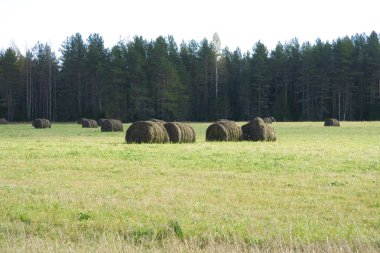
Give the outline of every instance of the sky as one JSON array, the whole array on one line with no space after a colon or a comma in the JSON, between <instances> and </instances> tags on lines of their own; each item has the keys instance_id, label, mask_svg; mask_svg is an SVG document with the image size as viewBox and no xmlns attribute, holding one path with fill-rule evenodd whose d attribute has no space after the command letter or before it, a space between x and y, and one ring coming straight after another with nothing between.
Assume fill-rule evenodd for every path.
<instances>
[{"instance_id":1,"label":"sky","mask_svg":"<svg viewBox=\"0 0 380 253\"><path fill-rule=\"evenodd\" d=\"M192 39L200 42L204 37L211 41L214 33L218 33L222 48L227 47L232 51L238 47L244 52L252 49L255 43L259 40L267 46L268 50L273 50L278 42L284 43L296 37L300 43L307 41L313 43L318 37L323 41L331 41L339 37L349 36L364 32L368 35L374 30L380 34L380 0L259 0L225 0L221 1L211 0L193 0L189 1L175 0L0 0L0 49L5 49L15 44L22 52L34 46L37 42L48 43L56 53L65 39L79 31L84 40L92 33L98 33L103 37L106 48L117 44L120 39L128 41L136 35L140 35L149 40L162 36L173 35L178 44L182 41L188 42Z\"/></svg>"}]
</instances>

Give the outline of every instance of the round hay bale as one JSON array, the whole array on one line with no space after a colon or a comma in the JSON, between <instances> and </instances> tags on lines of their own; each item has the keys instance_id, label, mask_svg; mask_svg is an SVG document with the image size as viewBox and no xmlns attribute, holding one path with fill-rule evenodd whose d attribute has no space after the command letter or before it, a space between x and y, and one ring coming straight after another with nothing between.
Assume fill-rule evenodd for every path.
<instances>
[{"instance_id":1,"label":"round hay bale","mask_svg":"<svg viewBox=\"0 0 380 253\"><path fill-rule=\"evenodd\" d=\"M324 126L329 126L340 127L340 123L339 120L333 118L329 118L325 120Z\"/></svg>"},{"instance_id":2,"label":"round hay bale","mask_svg":"<svg viewBox=\"0 0 380 253\"><path fill-rule=\"evenodd\" d=\"M4 118L0 118L0 124L8 124L8 121Z\"/></svg>"},{"instance_id":3,"label":"round hay bale","mask_svg":"<svg viewBox=\"0 0 380 253\"><path fill-rule=\"evenodd\" d=\"M275 131L273 127L269 125L267 125L268 129L268 137L267 141L275 141L277 140Z\"/></svg>"},{"instance_id":4,"label":"round hay bale","mask_svg":"<svg viewBox=\"0 0 380 253\"><path fill-rule=\"evenodd\" d=\"M77 124L78 124L82 125L83 123L84 120L85 122L86 118L80 118L77 120Z\"/></svg>"},{"instance_id":5,"label":"round hay bale","mask_svg":"<svg viewBox=\"0 0 380 253\"><path fill-rule=\"evenodd\" d=\"M165 125L166 122L162 120L158 119L151 119L148 121L157 122L155 123L160 123L161 125Z\"/></svg>"},{"instance_id":6,"label":"round hay bale","mask_svg":"<svg viewBox=\"0 0 380 253\"><path fill-rule=\"evenodd\" d=\"M175 143L188 143L195 142L195 133L194 129L190 126L183 123L177 122L169 122L164 125L164 126L169 136L170 142Z\"/></svg>"},{"instance_id":7,"label":"round hay bale","mask_svg":"<svg viewBox=\"0 0 380 253\"><path fill-rule=\"evenodd\" d=\"M101 126L101 132L116 132L123 131L123 125L121 121L120 120L112 119L108 119L104 120Z\"/></svg>"},{"instance_id":8,"label":"round hay bale","mask_svg":"<svg viewBox=\"0 0 380 253\"><path fill-rule=\"evenodd\" d=\"M242 137L242 133L241 128L235 123L237 122L226 120L219 120L208 127L206 131L206 141L240 141Z\"/></svg>"},{"instance_id":9,"label":"round hay bale","mask_svg":"<svg viewBox=\"0 0 380 253\"><path fill-rule=\"evenodd\" d=\"M217 122L212 124L207 128L206 133L206 141L228 141L228 133L226 129L223 125Z\"/></svg>"},{"instance_id":10,"label":"round hay bale","mask_svg":"<svg viewBox=\"0 0 380 253\"><path fill-rule=\"evenodd\" d=\"M35 128L39 129L46 128L51 128L51 122L49 120L41 118L42 119L35 119L32 124Z\"/></svg>"},{"instance_id":11,"label":"round hay bale","mask_svg":"<svg viewBox=\"0 0 380 253\"><path fill-rule=\"evenodd\" d=\"M272 117L267 117L263 118L263 121L268 124L272 124L273 120L272 121Z\"/></svg>"},{"instance_id":12,"label":"round hay bale","mask_svg":"<svg viewBox=\"0 0 380 253\"><path fill-rule=\"evenodd\" d=\"M98 126L97 122L95 120L91 119L87 119L85 120L84 120L82 124L82 128L97 128Z\"/></svg>"},{"instance_id":13,"label":"round hay bale","mask_svg":"<svg viewBox=\"0 0 380 253\"><path fill-rule=\"evenodd\" d=\"M242 138L243 140L254 141L275 141L276 139L276 135L274 129L270 126L264 122L264 120L258 117L255 118L255 119L242 126L242 133L243 131Z\"/></svg>"},{"instance_id":14,"label":"round hay bale","mask_svg":"<svg viewBox=\"0 0 380 253\"><path fill-rule=\"evenodd\" d=\"M236 122L228 120L219 120L218 123L221 124L227 129L228 133L228 141L240 141L242 137L242 133L241 129L236 123Z\"/></svg>"},{"instance_id":15,"label":"round hay bale","mask_svg":"<svg viewBox=\"0 0 380 253\"><path fill-rule=\"evenodd\" d=\"M98 127L99 126L103 125L101 124L107 119L102 118L98 119L97 120Z\"/></svg>"},{"instance_id":16,"label":"round hay bale","mask_svg":"<svg viewBox=\"0 0 380 253\"><path fill-rule=\"evenodd\" d=\"M169 136L164 126L158 122L148 121L139 121L134 123L127 129L125 138L127 143L165 143L169 142Z\"/></svg>"}]
</instances>

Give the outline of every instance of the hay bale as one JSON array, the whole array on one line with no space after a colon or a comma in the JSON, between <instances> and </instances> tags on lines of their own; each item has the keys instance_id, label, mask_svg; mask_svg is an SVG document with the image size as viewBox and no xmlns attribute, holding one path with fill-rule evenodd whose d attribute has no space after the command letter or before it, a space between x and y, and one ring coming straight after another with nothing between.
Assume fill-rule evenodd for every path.
<instances>
[{"instance_id":1,"label":"hay bale","mask_svg":"<svg viewBox=\"0 0 380 253\"><path fill-rule=\"evenodd\" d=\"M38 129L47 128L51 128L51 122L49 120L41 118L42 119L35 119L32 123L33 126Z\"/></svg>"},{"instance_id":2,"label":"hay bale","mask_svg":"<svg viewBox=\"0 0 380 253\"><path fill-rule=\"evenodd\" d=\"M78 124L82 125L83 123L86 119L87 118L80 118L77 120L77 124Z\"/></svg>"},{"instance_id":3,"label":"hay bale","mask_svg":"<svg viewBox=\"0 0 380 253\"><path fill-rule=\"evenodd\" d=\"M151 119L148 121L156 122L157 123L161 123L159 124L164 125L167 123L165 121L158 119Z\"/></svg>"},{"instance_id":4,"label":"hay bale","mask_svg":"<svg viewBox=\"0 0 380 253\"><path fill-rule=\"evenodd\" d=\"M101 132L116 132L123 131L123 125L121 121L120 120L112 119L108 119L104 120L101 126Z\"/></svg>"},{"instance_id":5,"label":"hay bale","mask_svg":"<svg viewBox=\"0 0 380 253\"><path fill-rule=\"evenodd\" d=\"M97 120L98 127L99 126L103 125L101 124L107 119L102 118L98 119Z\"/></svg>"},{"instance_id":6,"label":"hay bale","mask_svg":"<svg viewBox=\"0 0 380 253\"><path fill-rule=\"evenodd\" d=\"M339 120L333 118L329 118L325 120L324 126L329 126L340 127L340 123Z\"/></svg>"},{"instance_id":7,"label":"hay bale","mask_svg":"<svg viewBox=\"0 0 380 253\"><path fill-rule=\"evenodd\" d=\"M267 125L268 129L268 140L266 141L275 141L277 140L275 131L273 127L269 125Z\"/></svg>"},{"instance_id":8,"label":"hay bale","mask_svg":"<svg viewBox=\"0 0 380 253\"><path fill-rule=\"evenodd\" d=\"M272 124L273 120L271 119L274 117L267 117L263 118L263 121L267 124Z\"/></svg>"},{"instance_id":9,"label":"hay bale","mask_svg":"<svg viewBox=\"0 0 380 253\"><path fill-rule=\"evenodd\" d=\"M273 116L269 117L271 118L272 122L276 122L276 120Z\"/></svg>"},{"instance_id":10,"label":"hay bale","mask_svg":"<svg viewBox=\"0 0 380 253\"><path fill-rule=\"evenodd\" d=\"M8 121L4 118L0 118L0 124L8 124Z\"/></svg>"},{"instance_id":11,"label":"hay bale","mask_svg":"<svg viewBox=\"0 0 380 253\"><path fill-rule=\"evenodd\" d=\"M97 128L98 126L97 122L95 120L91 119L87 119L85 120L84 120L82 124L82 128Z\"/></svg>"},{"instance_id":12,"label":"hay bale","mask_svg":"<svg viewBox=\"0 0 380 253\"><path fill-rule=\"evenodd\" d=\"M242 137L242 133L241 128L235 123L237 122L226 120L218 120L218 121L209 126L206 131L206 141L240 141Z\"/></svg>"},{"instance_id":13,"label":"hay bale","mask_svg":"<svg viewBox=\"0 0 380 253\"><path fill-rule=\"evenodd\" d=\"M125 138L127 143L165 143L169 142L169 136L164 126L158 122L150 121L139 121L134 123L127 129Z\"/></svg>"},{"instance_id":14,"label":"hay bale","mask_svg":"<svg viewBox=\"0 0 380 253\"><path fill-rule=\"evenodd\" d=\"M242 131L242 138L243 140L254 141L276 141L276 135L274 129L270 126L264 122L264 120L258 117L255 118L255 119L249 122L241 127Z\"/></svg>"},{"instance_id":15,"label":"hay bale","mask_svg":"<svg viewBox=\"0 0 380 253\"><path fill-rule=\"evenodd\" d=\"M164 126L169 136L170 142L175 143L190 143L195 142L195 133L194 129L190 126L183 123L177 122L169 122L164 125Z\"/></svg>"}]
</instances>

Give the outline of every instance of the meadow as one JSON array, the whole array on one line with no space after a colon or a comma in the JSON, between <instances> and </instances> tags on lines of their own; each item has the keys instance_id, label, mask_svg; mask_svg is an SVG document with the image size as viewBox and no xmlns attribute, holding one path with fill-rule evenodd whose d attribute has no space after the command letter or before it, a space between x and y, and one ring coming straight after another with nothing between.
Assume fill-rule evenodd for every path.
<instances>
[{"instance_id":1,"label":"meadow","mask_svg":"<svg viewBox=\"0 0 380 253\"><path fill-rule=\"evenodd\" d=\"M273 124L277 134L277 142L205 142L205 133L208 123L191 123L197 133L197 142L190 144L125 144L125 132L103 133L99 129L86 129L76 124L53 123L52 129L35 129L29 124L16 124L0 125L0 252L105 252L156 251L175 252L182 251L215 252L254 251L261 252L380 252L380 122L341 122L341 127L323 127L323 122L302 122L296 123L278 122ZM128 128L129 124L124 124L124 131Z\"/></svg>"}]
</instances>

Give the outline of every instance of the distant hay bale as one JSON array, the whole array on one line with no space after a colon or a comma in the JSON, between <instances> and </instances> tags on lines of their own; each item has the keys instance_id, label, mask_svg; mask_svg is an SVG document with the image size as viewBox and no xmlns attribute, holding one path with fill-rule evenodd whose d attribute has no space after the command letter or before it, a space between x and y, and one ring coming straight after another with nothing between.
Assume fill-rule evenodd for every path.
<instances>
[{"instance_id":1,"label":"distant hay bale","mask_svg":"<svg viewBox=\"0 0 380 253\"><path fill-rule=\"evenodd\" d=\"M101 124L107 119L102 118L98 119L97 120L98 127L99 126L103 125Z\"/></svg>"},{"instance_id":2,"label":"distant hay bale","mask_svg":"<svg viewBox=\"0 0 380 253\"><path fill-rule=\"evenodd\" d=\"M127 129L125 138L127 143L165 143L169 142L169 136L164 126L158 122L150 121L139 121L134 123Z\"/></svg>"},{"instance_id":3,"label":"distant hay bale","mask_svg":"<svg viewBox=\"0 0 380 253\"><path fill-rule=\"evenodd\" d=\"M242 138L243 140L254 141L276 141L276 135L274 129L269 125L265 123L263 119L256 117L255 119L249 122L241 127L242 131Z\"/></svg>"},{"instance_id":4,"label":"distant hay bale","mask_svg":"<svg viewBox=\"0 0 380 253\"><path fill-rule=\"evenodd\" d=\"M266 117L262 119L264 120L263 121L268 124L272 124L274 118L272 117Z\"/></svg>"},{"instance_id":5,"label":"distant hay bale","mask_svg":"<svg viewBox=\"0 0 380 253\"><path fill-rule=\"evenodd\" d=\"M148 121L157 122L155 123L160 123L161 125L165 125L166 122L162 120L158 119L151 119Z\"/></svg>"},{"instance_id":6,"label":"distant hay bale","mask_svg":"<svg viewBox=\"0 0 380 253\"><path fill-rule=\"evenodd\" d=\"M112 119L108 119L104 120L101 126L101 132L116 132L123 131L123 125L121 121L120 120Z\"/></svg>"},{"instance_id":7,"label":"distant hay bale","mask_svg":"<svg viewBox=\"0 0 380 253\"><path fill-rule=\"evenodd\" d=\"M333 118L329 118L325 120L324 126L329 126L340 127L340 123L339 120Z\"/></svg>"},{"instance_id":8,"label":"distant hay bale","mask_svg":"<svg viewBox=\"0 0 380 253\"><path fill-rule=\"evenodd\" d=\"M0 124L8 124L8 121L4 118L0 118Z\"/></svg>"},{"instance_id":9,"label":"distant hay bale","mask_svg":"<svg viewBox=\"0 0 380 253\"><path fill-rule=\"evenodd\" d=\"M97 122L95 120L91 119L87 119L85 120L84 120L82 124L82 128L97 128L98 126Z\"/></svg>"},{"instance_id":10,"label":"distant hay bale","mask_svg":"<svg viewBox=\"0 0 380 253\"><path fill-rule=\"evenodd\" d=\"M237 122L226 120L218 120L218 121L212 124L207 128L206 133L206 141L240 141L242 137L242 133L241 128L235 123Z\"/></svg>"},{"instance_id":11,"label":"distant hay bale","mask_svg":"<svg viewBox=\"0 0 380 253\"><path fill-rule=\"evenodd\" d=\"M45 128L51 128L51 122L49 120L41 118L42 119L35 119L32 123L32 125L36 128L40 129Z\"/></svg>"},{"instance_id":12,"label":"distant hay bale","mask_svg":"<svg viewBox=\"0 0 380 253\"><path fill-rule=\"evenodd\" d=\"M164 125L164 126L169 136L170 142L175 143L190 143L195 142L196 137L194 129L190 126L186 124L178 122L169 122Z\"/></svg>"},{"instance_id":13,"label":"distant hay bale","mask_svg":"<svg viewBox=\"0 0 380 253\"><path fill-rule=\"evenodd\" d=\"M268 136L268 140L266 141L275 141L277 140L275 131L273 127L269 125L267 125L269 134Z\"/></svg>"},{"instance_id":14,"label":"distant hay bale","mask_svg":"<svg viewBox=\"0 0 380 253\"><path fill-rule=\"evenodd\" d=\"M78 124L82 125L83 123L84 120L85 122L86 118L80 118L77 120L77 124Z\"/></svg>"}]
</instances>

